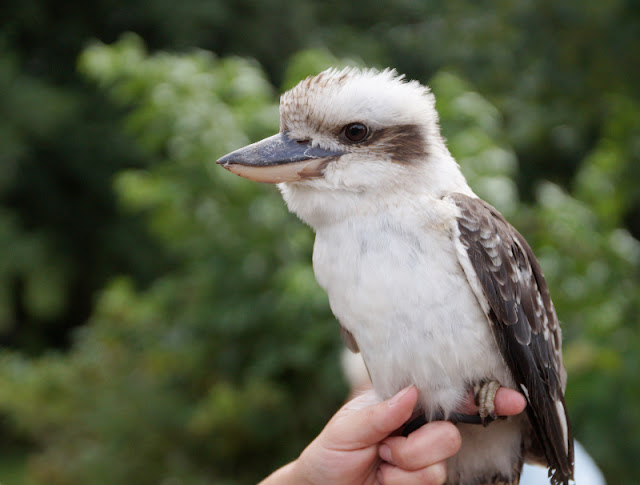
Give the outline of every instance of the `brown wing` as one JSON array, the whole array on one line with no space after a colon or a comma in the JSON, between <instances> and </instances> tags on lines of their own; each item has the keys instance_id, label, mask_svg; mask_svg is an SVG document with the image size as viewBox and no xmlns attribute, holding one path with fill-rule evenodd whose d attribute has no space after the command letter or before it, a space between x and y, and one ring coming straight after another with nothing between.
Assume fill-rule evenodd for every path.
<instances>
[{"instance_id":1,"label":"brown wing","mask_svg":"<svg viewBox=\"0 0 640 485\"><path fill-rule=\"evenodd\" d=\"M460 210L458 222L461 263L473 288L481 287L481 294L476 293L481 304L487 311L499 349L516 382L527 398L527 412L537 443L546 459L554 485L567 484L573 475L573 440L564 399L565 373L562 363L560 330L557 318L542 271L528 243L504 218L496 209L482 200L461 194L453 194L448 197Z\"/></svg>"}]
</instances>

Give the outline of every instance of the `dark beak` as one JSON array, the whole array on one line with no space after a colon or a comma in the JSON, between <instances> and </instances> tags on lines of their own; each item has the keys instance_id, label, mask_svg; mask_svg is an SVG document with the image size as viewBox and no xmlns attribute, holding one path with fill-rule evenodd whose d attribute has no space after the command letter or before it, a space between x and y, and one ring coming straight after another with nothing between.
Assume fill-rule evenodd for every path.
<instances>
[{"instance_id":1,"label":"dark beak","mask_svg":"<svg viewBox=\"0 0 640 485\"><path fill-rule=\"evenodd\" d=\"M345 152L328 150L317 147L312 147L308 140L294 140L288 137L286 133L280 133L230 153L219 159L217 163L233 173L246 178L257 181L271 183L287 182L311 178L321 177L325 168L329 162L340 156Z\"/></svg>"}]
</instances>

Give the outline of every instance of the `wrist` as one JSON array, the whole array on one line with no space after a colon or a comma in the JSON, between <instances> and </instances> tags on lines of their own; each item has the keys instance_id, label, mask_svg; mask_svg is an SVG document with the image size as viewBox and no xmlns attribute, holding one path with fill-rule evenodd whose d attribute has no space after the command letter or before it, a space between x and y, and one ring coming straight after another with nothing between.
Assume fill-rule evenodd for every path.
<instances>
[{"instance_id":1,"label":"wrist","mask_svg":"<svg viewBox=\"0 0 640 485\"><path fill-rule=\"evenodd\" d=\"M298 485L305 482L305 481L299 471L298 460L294 460L274 472L261 482L258 485Z\"/></svg>"}]
</instances>

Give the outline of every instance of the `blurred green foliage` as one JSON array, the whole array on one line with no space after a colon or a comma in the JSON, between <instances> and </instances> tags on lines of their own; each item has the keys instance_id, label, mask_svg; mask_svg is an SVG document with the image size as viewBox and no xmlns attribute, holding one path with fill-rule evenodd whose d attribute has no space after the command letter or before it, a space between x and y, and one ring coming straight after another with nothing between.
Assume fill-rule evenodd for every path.
<instances>
[{"instance_id":1,"label":"blurred green foliage","mask_svg":"<svg viewBox=\"0 0 640 485\"><path fill-rule=\"evenodd\" d=\"M219 155L278 130L277 93L325 67L349 64L390 66L433 86L447 142L477 193L497 206L531 242L545 271L565 333L565 362L569 371L568 400L576 434L606 472L609 483L634 483L640 471L635 455L640 446L639 324L640 234L640 87L640 6L633 2L491 2L353 2L184 0L178 8L166 0L94 3L67 9L43 0L27 0L1 4L0 59L0 339L0 405L4 448L14 453L29 449L28 484L138 483L252 483L298 454L326 421L347 393L337 361L340 348L337 327L310 269L312 233L288 213L276 190L234 177L213 163ZM0 462L0 481L17 474L14 459L5 468Z\"/></svg>"},{"instance_id":2,"label":"blurred green foliage","mask_svg":"<svg viewBox=\"0 0 640 485\"><path fill-rule=\"evenodd\" d=\"M204 51L182 56L163 54L148 57L138 37L128 36L112 47L95 45L80 57L80 69L103 85L117 102L134 105L125 121L128 131L159 159L152 169L123 170L114 181L124 212L144 213L151 232L175 265L144 292L138 291L130 278L117 278L103 291L89 325L79 332L73 348L67 355L50 355L34 361L15 355L4 355L0 402L19 428L47 446L31 460L31 477L38 483L159 483L166 479L183 483L253 483L285 457L293 458L342 400L346 391L340 375L338 335L327 308L326 297L317 285L309 265L312 234L289 214L272 188L249 184L214 165L218 156L236 146L277 130L278 116L274 92L257 65L239 58L219 60Z\"/></svg>"}]
</instances>

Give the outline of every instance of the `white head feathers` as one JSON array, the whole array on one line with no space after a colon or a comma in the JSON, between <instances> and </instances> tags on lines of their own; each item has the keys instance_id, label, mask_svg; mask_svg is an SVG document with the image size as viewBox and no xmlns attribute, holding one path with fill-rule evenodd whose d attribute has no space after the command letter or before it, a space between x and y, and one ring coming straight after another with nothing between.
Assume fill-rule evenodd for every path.
<instances>
[{"instance_id":1,"label":"white head feathers","mask_svg":"<svg viewBox=\"0 0 640 485\"><path fill-rule=\"evenodd\" d=\"M440 133L434 97L428 88L415 81L407 81L394 70L345 68L341 70L331 69L304 80L281 97L280 108L281 125L279 134L229 154L219 161L224 167L241 176L265 182L282 182L279 186L291 210L315 227L327 221L339 219L354 211L373 211L400 198L430 197L436 199L451 191L471 193L457 165L447 149Z\"/></svg>"},{"instance_id":2,"label":"white head feathers","mask_svg":"<svg viewBox=\"0 0 640 485\"><path fill-rule=\"evenodd\" d=\"M394 125L415 124L437 126L438 117L435 108L435 99L428 88L415 81L407 81L393 69L377 70L348 67L341 70L329 69L315 76L307 78L280 97L281 131L289 131L297 138L296 131L304 131L309 128L318 129L325 125L329 127L343 126L350 122L367 121L373 130Z\"/></svg>"}]
</instances>

